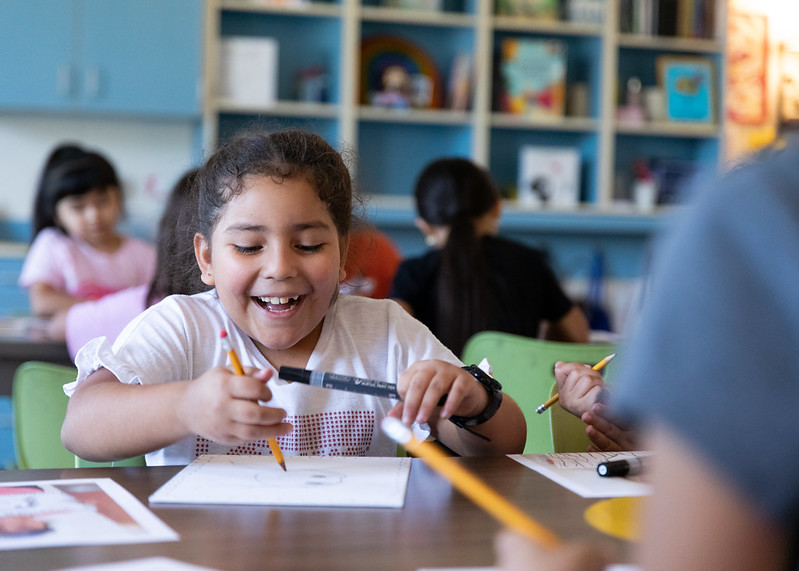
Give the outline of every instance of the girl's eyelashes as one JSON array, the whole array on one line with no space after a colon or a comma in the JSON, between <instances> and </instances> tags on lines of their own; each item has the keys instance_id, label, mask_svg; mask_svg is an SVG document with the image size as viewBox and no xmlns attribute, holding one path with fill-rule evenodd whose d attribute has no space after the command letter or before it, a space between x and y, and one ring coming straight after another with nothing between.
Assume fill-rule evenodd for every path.
<instances>
[{"instance_id":1,"label":"girl's eyelashes","mask_svg":"<svg viewBox=\"0 0 799 571\"><path fill-rule=\"evenodd\" d=\"M233 244L233 247L237 253L245 254L249 254L257 252L261 250L261 246L242 246Z\"/></svg>"},{"instance_id":2,"label":"girl's eyelashes","mask_svg":"<svg viewBox=\"0 0 799 571\"><path fill-rule=\"evenodd\" d=\"M250 254L258 252L262 250L263 246L244 246L233 244L233 247L236 252L242 254ZM307 253L314 253L320 251L325 244L306 245L300 244L295 247L301 251Z\"/></svg>"}]
</instances>

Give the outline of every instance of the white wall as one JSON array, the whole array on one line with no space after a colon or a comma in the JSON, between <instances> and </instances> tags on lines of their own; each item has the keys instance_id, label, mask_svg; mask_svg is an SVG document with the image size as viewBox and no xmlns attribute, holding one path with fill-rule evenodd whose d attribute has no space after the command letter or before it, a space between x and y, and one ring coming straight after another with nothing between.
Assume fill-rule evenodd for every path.
<instances>
[{"instance_id":1,"label":"white wall","mask_svg":"<svg viewBox=\"0 0 799 571\"><path fill-rule=\"evenodd\" d=\"M84 117L69 118L52 115L0 115L0 218L14 222L30 220L34 189L43 163L53 147L61 142L72 141L101 152L114 164L124 187L128 216L124 228L143 237L151 237L165 198L174 183L184 171L199 162L200 158L194 147L196 125L183 121L125 120Z\"/></svg>"}]
</instances>

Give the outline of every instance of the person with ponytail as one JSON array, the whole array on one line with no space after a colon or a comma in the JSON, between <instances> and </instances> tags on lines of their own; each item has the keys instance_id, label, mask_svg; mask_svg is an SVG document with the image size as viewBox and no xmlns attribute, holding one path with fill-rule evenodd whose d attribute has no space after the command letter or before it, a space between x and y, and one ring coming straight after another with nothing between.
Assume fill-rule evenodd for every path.
<instances>
[{"instance_id":1,"label":"person with ponytail","mask_svg":"<svg viewBox=\"0 0 799 571\"><path fill-rule=\"evenodd\" d=\"M543 252L498 235L501 206L500 195L488 173L470 160L462 158L443 158L434 161L424 168L416 183L414 194L418 216L416 223L431 249L421 256L407 259L401 263L394 280L390 296L414 316L427 325L436 336L456 354L460 354L468 338L479 331L494 330L532 337L543 336L551 340L586 343L589 338L588 322L583 312L563 291Z\"/></svg>"}]
</instances>

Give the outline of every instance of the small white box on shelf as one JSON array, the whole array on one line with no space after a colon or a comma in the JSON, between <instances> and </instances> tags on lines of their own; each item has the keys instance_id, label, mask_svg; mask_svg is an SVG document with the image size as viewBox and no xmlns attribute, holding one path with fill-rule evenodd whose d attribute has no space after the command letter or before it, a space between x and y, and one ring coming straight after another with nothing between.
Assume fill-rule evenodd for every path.
<instances>
[{"instance_id":1,"label":"small white box on shelf","mask_svg":"<svg viewBox=\"0 0 799 571\"><path fill-rule=\"evenodd\" d=\"M220 44L220 78L219 93L221 98L235 104L258 106L271 106L277 101L278 42L275 38L261 37L231 36L222 38Z\"/></svg>"},{"instance_id":2,"label":"small white box on shelf","mask_svg":"<svg viewBox=\"0 0 799 571\"><path fill-rule=\"evenodd\" d=\"M577 148L522 145L519 151L519 164L517 197L522 206L574 207L579 203L580 176L580 156Z\"/></svg>"}]
</instances>

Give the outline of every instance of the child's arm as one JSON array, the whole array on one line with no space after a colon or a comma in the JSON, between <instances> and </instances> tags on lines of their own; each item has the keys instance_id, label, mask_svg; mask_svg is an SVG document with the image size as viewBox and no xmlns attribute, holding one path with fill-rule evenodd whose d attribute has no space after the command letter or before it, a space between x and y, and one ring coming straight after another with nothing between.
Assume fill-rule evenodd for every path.
<instances>
[{"instance_id":1,"label":"child's arm","mask_svg":"<svg viewBox=\"0 0 799 571\"><path fill-rule=\"evenodd\" d=\"M32 313L38 317L51 317L60 311L66 310L80 300L62 290L57 289L48 283L40 282L32 283L29 289L29 297Z\"/></svg>"},{"instance_id":2,"label":"child's arm","mask_svg":"<svg viewBox=\"0 0 799 571\"><path fill-rule=\"evenodd\" d=\"M556 321L549 322L546 331L546 340L578 343L589 343L590 330L589 323L582 309L575 304L563 317Z\"/></svg>"},{"instance_id":3,"label":"child's arm","mask_svg":"<svg viewBox=\"0 0 799 571\"><path fill-rule=\"evenodd\" d=\"M526 422L520 408L508 395L504 395L499 409L490 419L467 430L459 428L448 420L450 416L473 417L483 412L489 403L488 390L469 373L456 365L439 360L429 360L415 363L402 374L398 381L398 391L403 400L392 410L391 415L401 419L407 426L414 422L429 423L434 434L443 444L458 454L466 456L475 455L497 455L523 452L526 437ZM448 396L442 407L438 408L438 402L444 394ZM469 432L469 430L484 436L487 440Z\"/></svg>"},{"instance_id":4,"label":"child's arm","mask_svg":"<svg viewBox=\"0 0 799 571\"><path fill-rule=\"evenodd\" d=\"M216 367L194 380L151 385L123 384L109 371L101 368L81 382L70 399L61 435L66 448L83 458L94 461L109 461L141 455L175 443L192 434L197 434L214 441L230 444L239 444L258 439L272 438L289 432L292 426L282 422L286 411L259 405L257 401L268 401L272 394L265 385L272 372L248 370L249 375L237 376L224 367Z\"/></svg>"}]
</instances>

